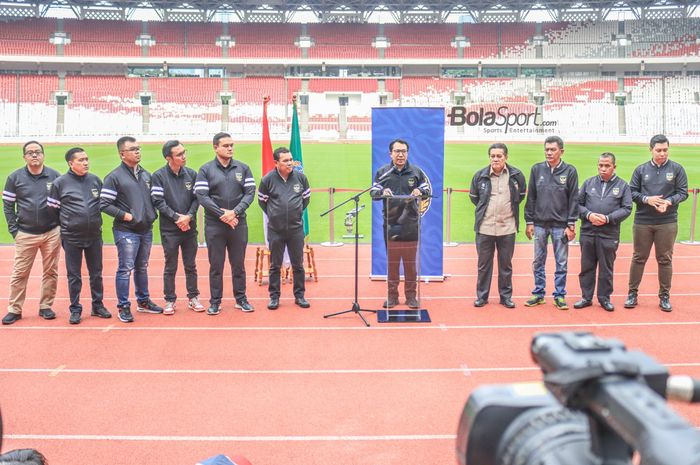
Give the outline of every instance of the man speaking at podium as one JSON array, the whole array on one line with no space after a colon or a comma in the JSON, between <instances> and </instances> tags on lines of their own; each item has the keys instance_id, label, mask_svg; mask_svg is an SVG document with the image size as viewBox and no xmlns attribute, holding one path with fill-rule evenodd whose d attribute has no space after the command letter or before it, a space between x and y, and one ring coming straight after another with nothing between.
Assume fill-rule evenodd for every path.
<instances>
[{"instance_id":1,"label":"man speaking at podium","mask_svg":"<svg viewBox=\"0 0 700 465\"><path fill-rule=\"evenodd\" d=\"M400 277L400 264L403 260L405 279L405 290L406 304L409 308L417 309L420 305L417 299L417 281L416 256L419 237L419 224L420 220L419 201L412 199L391 199L392 196L411 196L418 197L431 195L430 185L425 174L419 167L408 164L409 143L400 139L395 139L389 145L389 153L392 163L382 166L376 173L370 194L374 200L383 200L384 234L387 249L388 271L388 295L383 308L392 308L399 304L398 288Z\"/></svg>"}]
</instances>

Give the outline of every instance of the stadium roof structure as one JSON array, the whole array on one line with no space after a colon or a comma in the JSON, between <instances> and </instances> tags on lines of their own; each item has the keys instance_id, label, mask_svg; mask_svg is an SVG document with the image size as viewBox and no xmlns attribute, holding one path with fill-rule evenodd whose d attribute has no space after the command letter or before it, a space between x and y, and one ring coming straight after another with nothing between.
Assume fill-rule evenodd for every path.
<instances>
[{"instance_id":1,"label":"stadium roof structure","mask_svg":"<svg viewBox=\"0 0 700 465\"><path fill-rule=\"evenodd\" d=\"M72 8L77 18L100 17L96 13L118 12L126 20L138 9L152 9L164 20L189 15L210 21L217 14L233 14L243 21L259 21L267 15L271 18L276 16L284 22L297 12L312 12L320 22L365 22L373 12L387 12L394 16L396 22L443 22L457 14L465 22L496 21L521 21L532 11L548 12L552 21L571 20L605 19L610 12L627 12L638 18L676 18L694 16L700 11L700 0L435 0L202 0L163 1L159 0L45 0L37 2L24 0L0 0L0 16L18 8L34 11L36 16L43 16L52 8Z\"/></svg>"}]
</instances>

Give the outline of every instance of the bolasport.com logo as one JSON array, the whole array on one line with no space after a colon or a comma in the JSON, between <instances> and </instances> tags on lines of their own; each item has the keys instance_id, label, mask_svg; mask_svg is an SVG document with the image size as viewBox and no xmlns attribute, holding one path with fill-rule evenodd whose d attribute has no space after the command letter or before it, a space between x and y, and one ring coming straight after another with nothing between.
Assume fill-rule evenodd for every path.
<instances>
[{"instance_id":1,"label":"bolasport.com logo","mask_svg":"<svg viewBox=\"0 0 700 465\"><path fill-rule=\"evenodd\" d=\"M510 111L508 106L504 105L499 107L494 111L488 110L483 107L476 109L469 109L464 106L453 106L447 115L449 118L450 126L479 126L484 127L484 133L543 133L548 131L557 126L559 122L552 120L543 120L538 108L533 112L514 112Z\"/></svg>"}]
</instances>

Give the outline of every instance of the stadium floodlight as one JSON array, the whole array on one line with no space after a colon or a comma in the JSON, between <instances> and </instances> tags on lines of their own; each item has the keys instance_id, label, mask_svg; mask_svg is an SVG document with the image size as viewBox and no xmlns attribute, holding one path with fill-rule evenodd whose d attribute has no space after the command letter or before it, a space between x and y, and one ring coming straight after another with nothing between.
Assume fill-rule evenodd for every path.
<instances>
[{"instance_id":1,"label":"stadium floodlight","mask_svg":"<svg viewBox=\"0 0 700 465\"><path fill-rule=\"evenodd\" d=\"M295 46L296 46L303 49L307 49L311 47L315 44L314 40L309 36L299 36L295 41Z\"/></svg>"},{"instance_id":2,"label":"stadium floodlight","mask_svg":"<svg viewBox=\"0 0 700 465\"><path fill-rule=\"evenodd\" d=\"M467 48L471 46L470 40L469 37L463 36L456 36L451 42L451 46L454 48Z\"/></svg>"},{"instance_id":3,"label":"stadium floodlight","mask_svg":"<svg viewBox=\"0 0 700 465\"><path fill-rule=\"evenodd\" d=\"M531 44L535 46L541 46L547 43L549 43L548 42L545 36L541 35L534 35L531 40Z\"/></svg>"},{"instance_id":4,"label":"stadium floodlight","mask_svg":"<svg viewBox=\"0 0 700 465\"><path fill-rule=\"evenodd\" d=\"M372 47L379 49L385 49L390 47L390 42L388 38L384 36L377 36L372 42Z\"/></svg>"},{"instance_id":5,"label":"stadium floodlight","mask_svg":"<svg viewBox=\"0 0 700 465\"><path fill-rule=\"evenodd\" d=\"M62 32L54 32L49 39L49 42L54 45L66 45L71 43L71 39L68 33Z\"/></svg>"},{"instance_id":6,"label":"stadium floodlight","mask_svg":"<svg viewBox=\"0 0 700 465\"><path fill-rule=\"evenodd\" d=\"M231 48L235 47L236 43L235 38L231 36L227 35L221 35L223 36L219 36L216 40L216 46L223 48Z\"/></svg>"},{"instance_id":7,"label":"stadium floodlight","mask_svg":"<svg viewBox=\"0 0 700 465\"><path fill-rule=\"evenodd\" d=\"M149 34L141 34L135 39L135 44L142 47L151 47L155 45L156 43L155 39Z\"/></svg>"}]
</instances>

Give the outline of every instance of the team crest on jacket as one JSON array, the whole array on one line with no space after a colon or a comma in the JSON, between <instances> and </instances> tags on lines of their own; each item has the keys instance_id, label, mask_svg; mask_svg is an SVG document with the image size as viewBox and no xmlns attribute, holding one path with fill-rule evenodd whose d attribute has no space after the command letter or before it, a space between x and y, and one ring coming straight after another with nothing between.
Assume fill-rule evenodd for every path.
<instances>
[{"instance_id":1,"label":"team crest on jacket","mask_svg":"<svg viewBox=\"0 0 700 465\"><path fill-rule=\"evenodd\" d=\"M236 172L235 175L235 177L238 182L242 182L243 180L243 174L239 172Z\"/></svg>"},{"instance_id":2,"label":"team crest on jacket","mask_svg":"<svg viewBox=\"0 0 700 465\"><path fill-rule=\"evenodd\" d=\"M91 188L91 192L94 198L97 198L99 196L99 192L98 189L93 188L92 190Z\"/></svg>"},{"instance_id":3,"label":"team crest on jacket","mask_svg":"<svg viewBox=\"0 0 700 465\"><path fill-rule=\"evenodd\" d=\"M185 187L187 191L191 190L192 184L191 182L185 182Z\"/></svg>"},{"instance_id":4,"label":"team crest on jacket","mask_svg":"<svg viewBox=\"0 0 700 465\"><path fill-rule=\"evenodd\" d=\"M48 182L46 183L47 191L50 191L52 186L52 182Z\"/></svg>"},{"instance_id":5,"label":"team crest on jacket","mask_svg":"<svg viewBox=\"0 0 700 465\"><path fill-rule=\"evenodd\" d=\"M621 190L617 187L614 187L612 190L612 192L614 196L618 196L620 191Z\"/></svg>"},{"instance_id":6,"label":"team crest on jacket","mask_svg":"<svg viewBox=\"0 0 700 465\"><path fill-rule=\"evenodd\" d=\"M666 173L666 180L670 182L671 181L673 180L674 176L674 174L670 172L668 173Z\"/></svg>"},{"instance_id":7,"label":"team crest on jacket","mask_svg":"<svg viewBox=\"0 0 700 465\"><path fill-rule=\"evenodd\" d=\"M415 178L411 177L408 180L408 186L410 187L414 187L416 182Z\"/></svg>"},{"instance_id":8,"label":"team crest on jacket","mask_svg":"<svg viewBox=\"0 0 700 465\"><path fill-rule=\"evenodd\" d=\"M302 188L301 184L297 184L299 183L293 185L293 189L295 193L300 193Z\"/></svg>"},{"instance_id":9,"label":"team crest on jacket","mask_svg":"<svg viewBox=\"0 0 700 465\"><path fill-rule=\"evenodd\" d=\"M567 178L568 177L564 175L560 175L562 176L559 176L560 183L563 185L564 184L566 184Z\"/></svg>"}]
</instances>

